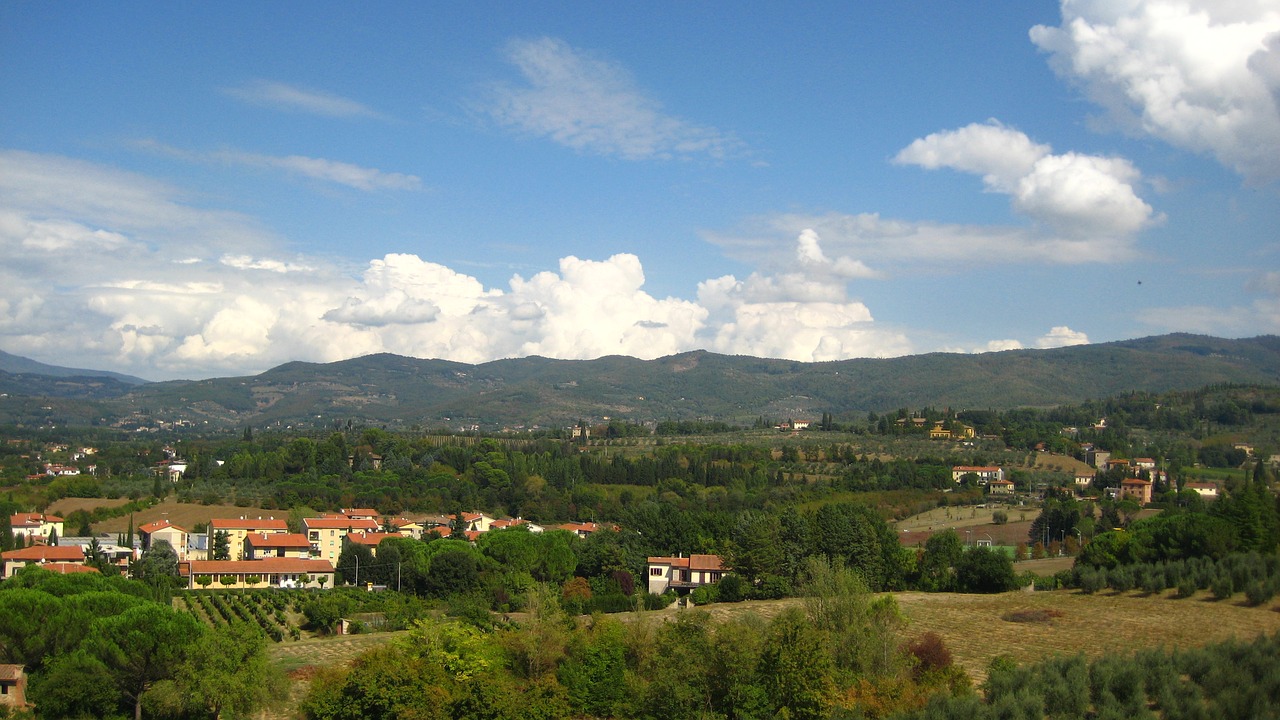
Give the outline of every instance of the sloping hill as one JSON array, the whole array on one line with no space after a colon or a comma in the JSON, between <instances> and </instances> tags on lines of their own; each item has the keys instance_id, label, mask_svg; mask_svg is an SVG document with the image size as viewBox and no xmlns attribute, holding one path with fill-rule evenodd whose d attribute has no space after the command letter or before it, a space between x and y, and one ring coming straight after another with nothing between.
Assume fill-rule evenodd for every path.
<instances>
[{"instance_id":1,"label":"sloping hill","mask_svg":"<svg viewBox=\"0 0 1280 720\"><path fill-rule=\"evenodd\" d=\"M691 352L649 361L615 356L586 361L521 358L474 365L380 354L327 364L292 362L252 377L148 384L125 396L131 407L146 406L154 414L227 424L293 423L323 425L350 419L406 426L556 426L579 419L624 418L631 420L713 418L744 422L761 415L777 418L877 412L904 407L1000 408L1064 404L1136 390L1159 392L1223 383L1280 384L1280 338L1269 336L1239 340L1186 335L1170 335L1129 341L1045 350L1021 350L974 355L940 353L889 359L866 359L812 363Z\"/></svg>"}]
</instances>

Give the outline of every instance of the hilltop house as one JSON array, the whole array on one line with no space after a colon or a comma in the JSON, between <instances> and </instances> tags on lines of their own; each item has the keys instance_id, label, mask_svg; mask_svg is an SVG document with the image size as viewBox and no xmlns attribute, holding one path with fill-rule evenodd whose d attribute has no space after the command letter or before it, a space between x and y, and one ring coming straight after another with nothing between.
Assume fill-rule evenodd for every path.
<instances>
[{"instance_id":1,"label":"hilltop house","mask_svg":"<svg viewBox=\"0 0 1280 720\"><path fill-rule=\"evenodd\" d=\"M1152 502L1152 494L1153 484L1151 481L1138 478L1127 478L1121 482L1120 491L1120 499L1131 499L1135 501L1140 505L1145 505Z\"/></svg>"},{"instance_id":2,"label":"hilltop house","mask_svg":"<svg viewBox=\"0 0 1280 720\"><path fill-rule=\"evenodd\" d=\"M977 478L978 485L986 485L993 481L1001 481L1006 479L1002 468L997 466L953 466L952 471L952 478L954 482L960 483L965 475L974 474Z\"/></svg>"},{"instance_id":3,"label":"hilltop house","mask_svg":"<svg viewBox=\"0 0 1280 720\"><path fill-rule=\"evenodd\" d=\"M661 594L668 589L673 589L679 592L686 592L694 588L718 582L725 571L721 558L716 555L693 554L688 557L649 557L647 567L648 589L650 593Z\"/></svg>"}]
</instances>

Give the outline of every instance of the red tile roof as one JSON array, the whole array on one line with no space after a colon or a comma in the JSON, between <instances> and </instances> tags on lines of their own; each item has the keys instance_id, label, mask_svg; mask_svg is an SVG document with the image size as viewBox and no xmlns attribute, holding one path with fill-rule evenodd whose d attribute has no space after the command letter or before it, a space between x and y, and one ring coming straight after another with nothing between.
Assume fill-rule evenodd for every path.
<instances>
[{"instance_id":1,"label":"red tile roof","mask_svg":"<svg viewBox=\"0 0 1280 720\"><path fill-rule=\"evenodd\" d=\"M308 529L335 529L352 531L359 530L376 531L381 527L377 521L369 519L354 519L343 516L328 516L316 518L303 518L303 524Z\"/></svg>"},{"instance_id":2,"label":"red tile roof","mask_svg":"<svg viewBox=\"0 0 1280 720\"><path fill-rule=\"evenodd\" d=\"M44 522L53 523L64 522L63 518L55 516L38 513L18 513L11 516L10 521L12 528L21 528L40 527Z\"/></svg>"},{"instance_id":3,"label":"red tile roof","mask_svg":"<svg viewBox=\"0 0 1280 720\"><path fill-rule=\"evenodd\" d=\"M681 568L687 568L691 570L707 570L716 571L725 569L721 559L718 555L694 554L687 557L648 557L648 564L658 564Z\"/></svg>"},{"instance_id":4,"label":"red tile roof","mask_svg":"<svg viewBox=\"0 0 1280 720\"><path fill-rule=\"evenodd\" d=\"M344 508L339 512L349 517L370 517L377 518L380 514L377 510L369 508Z\"/></svg>"},{"instance_id":5,"label":"red tile roof","mask_svg":"<svg viewBox=\"0 0 1280 720\"><path fill-rule=\"evenodd\" d=\"M10 664L0 664L0 680L9 681L17 681L23 674L24 667L22 665Z\"/></svg>"},{"instance_id":6,"label":"red tile roof","mask_svg":"<svg viewBox=\"0 0 1280 720\"><path fill-rule=\"evenodd\" d=\"M396 533L366 532L353 532L348 534L344 537L349 541L372 547L377 547L383 539L390 538L400 538L404 537Z\"/></svg>"},{"instance_id":7,"label":"red tile roof","mask_svg":"<svg viewBox=\"0 0 1280 720\"><path fill-rule=\"evenodd\" d=\"M213 530L257 530L288 531L287 521L268 518L264 519L240 518L216 518L210 520L209 527Z\"/></svg>"},{"instance_id":8,"label":"red tile roof","mask_svg":"<svg viewBox=\"0 0 1280 720\"><path fill-rule=\"evenodd\" d=\"M304 534L298 533L252 533L245 536L245 543L250 544L256 548L310 548L310 542Z\"/></svg>"},{"instance_id":9,"label":"red tile roof","mask_svg":"<svg viewBox=\"0 0 1280 720\"><path fill-rule=\"evenodd\" d=\"M78 561L83 562L85 556L81 547L77 546L47 546L39 545L0 553L0 557L4 560L43 561Z\"/></svg>"},{"instance_id":10,"label":"red tile roof","mask_svg":"<svg viewBox=\"0 0 1280 720\"><path fill-rule=\"evenodd\" d=\"M97 568L83 564L54 562L42 564L40 567L51 572L62 574L89 573L96 573L100 571Z\"/></svg>"},{"instance_id":11,"label":"red tile roof","mask_svg":"<svg viewBox=\"0 0 1280 720\"><path fill-rule=\"evenodd\" d=\"M138 531L149 534L167 528L172 528L183 532L187 532L182 528L173 524L166 519L163 519L144 524L138 527Z\"/></svg>"},{"instance_id":12,"label":"red tile roof","mask_svg":"<svg viewBox=\"0 0 1280 720\"><path fill-rule=\"evenodd\" d=\"M195 574L260 574L323 573L334 573L334 567L329 561L321 559L267 558L259 560L195 560L190 562L190 573Z\"/></svg>"}]
</instances>

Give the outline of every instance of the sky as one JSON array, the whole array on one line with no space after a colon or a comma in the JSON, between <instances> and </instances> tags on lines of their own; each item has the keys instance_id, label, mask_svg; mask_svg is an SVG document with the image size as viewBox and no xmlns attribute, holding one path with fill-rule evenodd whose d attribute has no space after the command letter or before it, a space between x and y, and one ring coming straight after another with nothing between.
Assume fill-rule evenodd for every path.
<instances>
[{"instance_id":1,"label":"sky","mask_svg":"<svg viewBox=\"0 0 1280 720\"><path fill-rule=\"evenodd\" d=\"M0 23L0 349L48 363L122 372L153 380L250 375L292 360L327 362L379 352L474 363L529 355L573 359L626 355L647 359L693 350L807 361L1056 347L1182 332L1238 337L1280 333L1280 6L1273 0L1040 0L766 3L762 2L522 3L316 2L1 3Z\"/></svg>"}]
</instances>

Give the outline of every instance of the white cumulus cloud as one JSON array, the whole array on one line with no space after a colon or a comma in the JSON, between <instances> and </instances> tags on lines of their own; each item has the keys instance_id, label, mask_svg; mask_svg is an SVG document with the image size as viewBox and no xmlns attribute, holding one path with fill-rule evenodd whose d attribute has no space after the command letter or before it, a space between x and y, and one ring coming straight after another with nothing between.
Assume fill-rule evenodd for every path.
<instances>
[{"instance_id":1,"label":"white cumulus cloud","mask_svg":"<svg viewBox=\"0 0 1280 720\"><path fill-rule=\"evenodd\" d=\"M938 132L916 140L897 154L894 162L934 169L944 167L982 175L984 184L989 191L1010 195L1014 210L1052 228L1054 232L1067 237L1107 237L1125 239L1157 219L1149 205L1139 198L1133 186L1140 178L1140 173L1127 160L1070 153L1054 155L1049 146L1035 143L1023 133L994 122L973 124L957 130Z\"/></svg>"},{"instance_id":2,"label":"white cumulus cloud","mask_svg":"<svg viewBox=\"0 0 1280 720\"><path fill-rule=\"evenodd\" d=\"M1054 326L1048 333L1036 341L1036 346L1040 348L1052 348L1088 344L1089 340L1086 334L1066 326Z\"/></svg>"},{"instance_id":3,"label":"white cumulus cloud","mask_svg":"<svg viewBox=\"0 0 1280 720\"><path fill-rule=\"evenodd\" d=\"M1252 179L1269 180L1280 176L1280 7L1272 0L1127 0L1112 2L1093 0L1061 0L1062 25L1031 28L1030 39L1050 56L1050 64L1058 75L1080 87L1090 99L1105 108L1111 121L1125 131L1150 135L1180 148L1213 155L1219 162Z\"/></svg>"},{"instance_id":4,"label":"white cumulus cloud","mask_svg":"<svg viewBox=\"0 0 1280 720\"><path fill-rule=\"evenodd\" d=\"M634 160L704 155L720 159L742 152L742 143L731 135L714 128L698 126L665 113L660 103L639 90L629 73L618 65L576 49L559 39L546 37L512 41L506 48L507 58L522 74L525 84L498 84L486 109L499 122L551 140L573 149Z\"/></svg>"}]
</instances>

